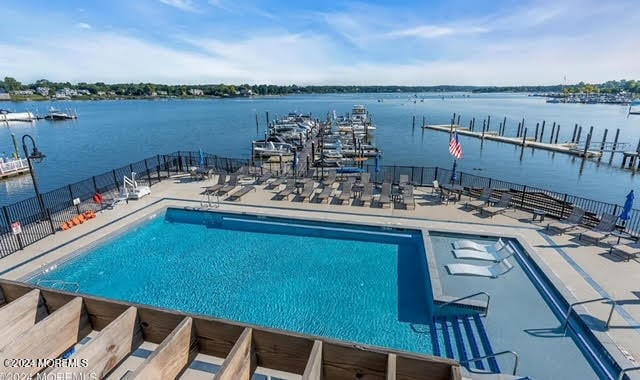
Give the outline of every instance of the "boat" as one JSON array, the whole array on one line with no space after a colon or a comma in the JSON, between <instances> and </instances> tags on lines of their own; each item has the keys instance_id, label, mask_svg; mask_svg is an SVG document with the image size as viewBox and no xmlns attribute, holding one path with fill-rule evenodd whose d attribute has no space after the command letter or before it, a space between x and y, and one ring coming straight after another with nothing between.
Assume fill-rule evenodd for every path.
<instances>
[{"instance_id":1,"label":"boat","mask_svg":"<svg viewBox=\"0 0 640 380\"><path fill-rule=\"evenodd\" d=\"M77 115L63 112L52 107L51 106L48 113L44 117L44 119L51 120L62 120L77 119Z\"/></svg>"},{"instance_id":2,"label":"boat","mask_svg":"<svg viewBox=\"0 0 640 380\"><path fill-rule=\"evenodd\" d=\"M288 155L292 155L292 145L287 143L275 143L271 141L255 141L252 143L253 147L253 151L255 156L265 157L276 156Z\"/></svg>"},{"instance_id":3,"label":"boat","mask_svg":"<svg viewBox=\"0 0 640 380\"><path fill-rule=\"evenodd\" d=\"M637 100L632 101L629 106L628 115L640 115L640 99L635 99ZM635 110L634 108L635 106Z\"/></svg>"},{"instance_id":4,"label":"boat","mask_svg":"<svg viewBox=\"0 0 640 380\"><path fill-rule=\"evenodd\" d=\"M23 121L28 122L38 119L33 113L29 112L13 112L4 109L0 109L0 121L6 122L11 121Z\"/></svg>"}]
</instances>

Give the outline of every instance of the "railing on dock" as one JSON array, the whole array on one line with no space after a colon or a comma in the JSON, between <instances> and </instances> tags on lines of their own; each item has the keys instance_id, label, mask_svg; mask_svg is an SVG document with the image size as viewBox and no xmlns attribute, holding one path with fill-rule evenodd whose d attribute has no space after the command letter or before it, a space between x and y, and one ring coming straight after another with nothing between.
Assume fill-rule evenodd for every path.
<instances>
[{"instance_id":1,"label":"railing on dock","mask_svg":"<svg viewBox=\"0 0 640 380\"><path fill-rule=\"evenodd\" d=\"M28 170L29 166L28 165L27 159L20 159L18 160L13 160L8 162L4 162L0 161L0 175L10 173L16 172L22 170Z\"/></svg>"},{"instance_id":2,"label":"railing on dock","mask_svg":"<svg viewBox=\"0 0 640 380\"><path fill-rule=\"evenodd\" d=\"M106 199L117 196L120 192L124 176L130 176L132 172L137 172L137 183L152 186L168 178L172 174L188 172L191 167L201 166L201 160L205 168L220 173L229 173L238 171L242 167L248 167L252 162L248 159L237 159L222 157L210 154L203 154L201 159L199 152L177 152L154 156L48 192L41 194L44 210L40 210L40 202L34 197L0 208L0 257L4 257L57 232L59 225L88 210L96 210L101 207L93 201L94 194L99 193ZM584 223L589 226L596 225L602 215L607 213L617 215L622 211L622 206L529 186L461 172L457 172L456 184L462 185L469 194L478 194L486 187L493 188L497 193L510 192L514 194L513 206L527 211L542 210L550 217L563 218L569 215L574 207L581 207L587 211ZM434 179L442 183L449 183L452 170L434 167L382 166L377 173L375 165L365 165L364 169L370 173L374 182L381 183L388 177L395 183L399 182L400 175L408 175L410 182L417 186L431 186ZM625 225L619 227L636 238L640 233L640 212L633 212ZM22 232L14 235L12 226L16 221L20 223Z\"/></svg>"}]
</instances>

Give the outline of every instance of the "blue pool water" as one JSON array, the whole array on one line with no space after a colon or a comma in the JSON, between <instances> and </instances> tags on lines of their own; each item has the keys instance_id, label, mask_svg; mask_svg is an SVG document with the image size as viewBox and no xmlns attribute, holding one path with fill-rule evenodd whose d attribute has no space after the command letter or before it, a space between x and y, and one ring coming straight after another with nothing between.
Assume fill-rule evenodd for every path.
<instances>
[{"instance_id":1,"label":"blue pool water","mask_svg":"<svg viewBox=\"0 0 640 380\"><path fill-rule=\"evenodd\" d=\"M80 292L255 324L356 342L424 353L433 353L429 336L415 332L411 324L428 324L430 320L431 288L426 270L423 239L420 231L346 226L216 213L169 209L164 216L156 217L115 239L103 243L31 281L35 283L41 280L63 280L80 283Z\"/></svg>"}]
</instances>

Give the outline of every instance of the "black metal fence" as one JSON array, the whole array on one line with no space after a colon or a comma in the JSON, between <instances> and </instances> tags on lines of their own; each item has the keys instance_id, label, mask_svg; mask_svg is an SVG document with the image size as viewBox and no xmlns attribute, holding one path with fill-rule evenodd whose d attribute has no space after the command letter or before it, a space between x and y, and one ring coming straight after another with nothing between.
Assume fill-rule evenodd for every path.
<instances>
[{"instance_id":1,"label":"black metal fence","mask_svg":"<svg viewBox=\"0 0 640 380\"><path fill-rule=\"evenodd\" d=\"M219 173L232 173L251 164L249 159L234 159L196 152L177 152L154 156L86 179L42 194L40 195L45 210L41 210L38 199L34 197L3 207L0 213L0 257L4 257L57 232L62 223L88 210L97 210L102 206L94 201L94 195L100 192L106 200L116 196L123 190L125 176L130 177L132 172L136 173L136 181L140 184L152 186L167 178L173 173L186 173L192 167L201 166ZM535 209L544 210L548 215L558 218L565 218L576 205L587 210L586 225L594 225L604 213L618 214L623 210L621 206L543 189L460 172L456 176L456 184L462 185L469 194L478 194L482 188L489 187L499 192L514 192L513 206L530 211ZM407 175L413 184L421 186L431 186L434 180L444 183L450 183L451 170L435 167L384 166L377 172L374 165L364 165L365 170L370 173L374 182L381 183L386 179L398 184L400 175ZM629 221L622 228L635 237L640 226L640 212L634 210ZM19 221L22 230L20 234L13 234L12 225Z\"/></svg>"},{"instance_id":2,"label":"black metal fence","mask_svg":"<svg viewBox=\"0 0 640 380\"><path fill-rule=\"evenodd\" d=\"M102 206L94 201L94 196L99 193L106 200L118 196L123 189L125 176L130 177L134 171L137 184L152 186L167 178L173 173L180 173L188 171L189 167L200 165L200 152L176 152L169 154L153 156L54 190L40 194L44 210L41 209L38 199L34 197L3 207L0 212L0 257L6 256L57 232L63 222L70 220L88 210L98 211ZM232 172L250 164L248 160L226 158L203 153L202 158L206 167L217 172ZM22 233L13 234L12 224L20 222Z\"/></svg>"}]
</instances>

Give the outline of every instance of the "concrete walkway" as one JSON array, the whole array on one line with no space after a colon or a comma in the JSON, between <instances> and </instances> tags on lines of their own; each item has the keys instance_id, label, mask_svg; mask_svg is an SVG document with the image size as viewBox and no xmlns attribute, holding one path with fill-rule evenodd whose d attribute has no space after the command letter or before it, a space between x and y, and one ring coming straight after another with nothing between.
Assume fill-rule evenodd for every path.
<instances>
[{"instance_id":1,"label":"concrete walkway","mask_svg":"<svg viewBox=\"0 0 640 380\"><path fill-rule=\"evenodd\" d=\"M609 253L609 245L618 242L616 237L609 238L598 247L578 240L579 229L570 234L553 235L543 232L547 223L531 222L532 214L511 210L491 218L463 208L466 196L459 203L442 204L430 188L416 188L416 210L408 210L396 208L364 207L356 204L341 205L333 201L327 204L300 201L296 198L285 200L274 200L275 190L266 190L262 185L244 196L241 201L229 202L213 197L208 199L201 194L203 188L218 182L216 177L203 181L191 181L187 175L171 178L152 187L152 194L136 201L118 205L113 209L99 212L97 217L68 231L57 233L0 260L0 277L18 281L39 268L45 268L55 261L93 242L127 229L129 225L161 212L168 206L187 207L331 221L385 224L392 226L409 226L443 231L516 237L533 258L544 264L561 283L563 293L571 295L575 301L604 297L612 298L617 304L609 330L599 327L595 334L606 344L623 368L640 366L640 259L626 261ZM575 308L579 314L592 316L597 323L606 321L609 308L607 303L594 303ZM639 371L632 378L638 378Z\"/></svg>"}]
</instances>

